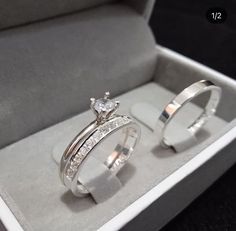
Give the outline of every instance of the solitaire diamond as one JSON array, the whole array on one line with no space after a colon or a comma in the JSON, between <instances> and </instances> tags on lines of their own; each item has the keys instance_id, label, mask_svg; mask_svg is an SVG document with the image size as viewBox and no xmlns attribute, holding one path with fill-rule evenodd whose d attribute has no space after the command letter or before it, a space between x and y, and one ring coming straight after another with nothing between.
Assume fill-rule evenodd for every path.
<instances>
[{"instance_id":1,"label":"solitaire diamond","mask_svg":"<svg viewBox=\"0 0 236 231\"><path fill-rule=\"evenodd\" d=\"M109 118L110 117L114 115L114 114L117 110L119 106L119 101L114 101L110 99L109 98L110 94L109 92L105 92L104 97L102 98L97 99L93 98L90 99L91 103L90 106L97 118L97 122L99 123L103 122Z\"/></svg>"},{"instance_id":2,"label":"solitaire diamond","mask_svg":"<svg viewBox=\"0 0 236 231\"><path fill-rule=\"evenodd\" d=\"M99 98L101 99L98 99L95 101L94 108L98 113L105 112L110 112L115 109L115 102L111 101L113 100L103 98Z\"/></svg>"}]
</instances>

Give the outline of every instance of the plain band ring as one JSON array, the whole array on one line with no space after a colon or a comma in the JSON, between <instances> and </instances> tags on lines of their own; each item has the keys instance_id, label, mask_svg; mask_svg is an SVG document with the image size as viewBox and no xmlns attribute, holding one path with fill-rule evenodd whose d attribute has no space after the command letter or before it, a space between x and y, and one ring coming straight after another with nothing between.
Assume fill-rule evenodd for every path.
<instances>
[{"instance_id":1,"label":"plain band ring","mask_svg":"<svg viewBox=\"0 0 236 231\"><path fill-rule=\"evenodd\" d=\"M106 91L104 98L96 100L91 97L91 108L97 118L80 132L72 141L63 153L60 164L60 176L63 184L69 188L75 196L84 196L90 193L89 192L84 185L79 182L79 172L81 164L86 164L86 157L99 145L109 136L121 129L123 130L123 138L116 146L113 152L108 157L104 163L111 172L115 174L124 166L132 153L140 137L140 128L131 118L125 115L120 115L114 114L119 106L119 102L108 99L110 93Z\"/></svg>"},{"instance_id":2,"label":"plain band ring","mask_svg":"<svg viewBox=\"0 0 236 231\"><path fill-rule=\"evenodd\" d=\"M202 80L192 84L186 88L173 99L164 109L158 119L157 125L157 129L160 133L159 132L160 143L163 147L167 147L172 146L168 142L165 137L166 130L168 125L174 118L176 114L186 104L202 93L209 91L211 91L210 97L203 111L197 119L191 124L187 128L190 133L194 135L200 130L203 126L215 113L221 97L221 88L216 85L210 81L206 80Z\"/></svg>"}]
</instances>

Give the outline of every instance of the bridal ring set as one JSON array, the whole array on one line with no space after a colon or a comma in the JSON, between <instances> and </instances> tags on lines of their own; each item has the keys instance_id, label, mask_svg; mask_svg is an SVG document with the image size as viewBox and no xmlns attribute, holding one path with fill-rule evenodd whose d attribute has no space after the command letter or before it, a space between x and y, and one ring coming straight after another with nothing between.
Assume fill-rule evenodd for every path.
<instances>
[{"instance_id":1,"label":"bridal ring set","mask_svg":"<svg viewBox=\"0 0 236 231\"><path fill-rule=\"evenodd\" d=\"M81 197L89 194L89 192L86 188L80 181L80 169L84 164L86 168L86 159L95 149L109 137L121 130L121 138L117 143L114 149L104 162L105 166L114 174L117 174L120 169L125 165L133 152L140 138L140 127L130 116L116 114L119 105L119 101L114 101L110 99L110 93L106 92L103 98L97 99L91 98L91 109L96 116L96 119L87 126L73 139L64 152L60 164L60 176L64 185L71 190L74 195ZM173 99L169 102L162 112L157 121L157 125L159 130L159 136L160 144L164 147L170 147L166 138L167 127L177 114L183 107L186 104L202 93L207 92L211 92L209 99L201 115L191 124L187 128L193 135L197 133L216 111L217 106L220 100L221 94L221 88L206 80L202 80L195 83L186 88Z\"/></svg>"}]
</instances>

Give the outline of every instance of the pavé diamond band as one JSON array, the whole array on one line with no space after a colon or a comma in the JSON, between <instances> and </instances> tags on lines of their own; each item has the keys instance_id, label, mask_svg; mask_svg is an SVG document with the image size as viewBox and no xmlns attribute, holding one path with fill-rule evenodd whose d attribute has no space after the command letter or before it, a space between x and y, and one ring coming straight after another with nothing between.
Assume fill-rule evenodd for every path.
<instances>
[{"instance_id":1,"label":"pav\u00e9 diamond band","mask_svg":"<svg viewBox=\"0 0 236 231\"><path fill-rule=\"evenodd\" d=\"M158 134L160 140L160 144L164 147L168 147L171 146L166 138L167 128L170 123L175 117L178 112L188 103L199 95L209 91L211 93L208 101L203 111L187 128L190 133L194 135L201 129L204 125L215 113L221 97L221 88L216 85L210 81L206 80L203 80L196 82L186 88L180 93L172 100L168 104L164 109L158 119L156 131L160 134Z\"/></svg>"},{"instance_id":2,"label":"pav\u00e9 diamond band","mask_svg":"<svg viewBox=\"0 0 236 231\"><path fill-rule=\"evenodd\" d=\"M111 172L115 174L124 166L134 149L140 137L140 128L131 118L125 115L119 115L115 114L119 106L119 102L110 100L109 97L109 92L106 92L104 98L98 99L91 98L91 108L96 116L96 120L91 123L86 127L74 138L65 151L61 159L60 166L60 176L62 181L72 192L75 196L84 196L89 193L85 186L80 183L79 171L81 166L86 164L86 159L90 153L108 137L119 130L122 130L122 139L116 143L118 143L111 154L108 157L104 163Z\"/></svg>"}]
</instances>

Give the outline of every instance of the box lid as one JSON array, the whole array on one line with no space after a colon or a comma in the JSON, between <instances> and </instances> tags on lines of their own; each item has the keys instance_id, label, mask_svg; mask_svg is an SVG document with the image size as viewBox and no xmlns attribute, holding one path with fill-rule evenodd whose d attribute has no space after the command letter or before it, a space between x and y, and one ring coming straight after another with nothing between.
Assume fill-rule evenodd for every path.
<instances>
[{"instance_id":1,"label":"box lid","mask_svg":"<svg viewBox=\"0 0 236 231\"><path fill-rule=\"evenodd\" d=\"M58 0L50 0L52 1L43 0L39 1L29 0L4 1L0 0L0 6L1 4L0 13L0 29L5 29L11 27L33 22L43 20L54 17L72 13L76 13L79 11L99 6L108 3L119 2L114 0L72 0L68 1ZM153 6L155 0L127 0L126 2L133 7L146 18L150 16Z\"/></svg>"}]
</instances>

